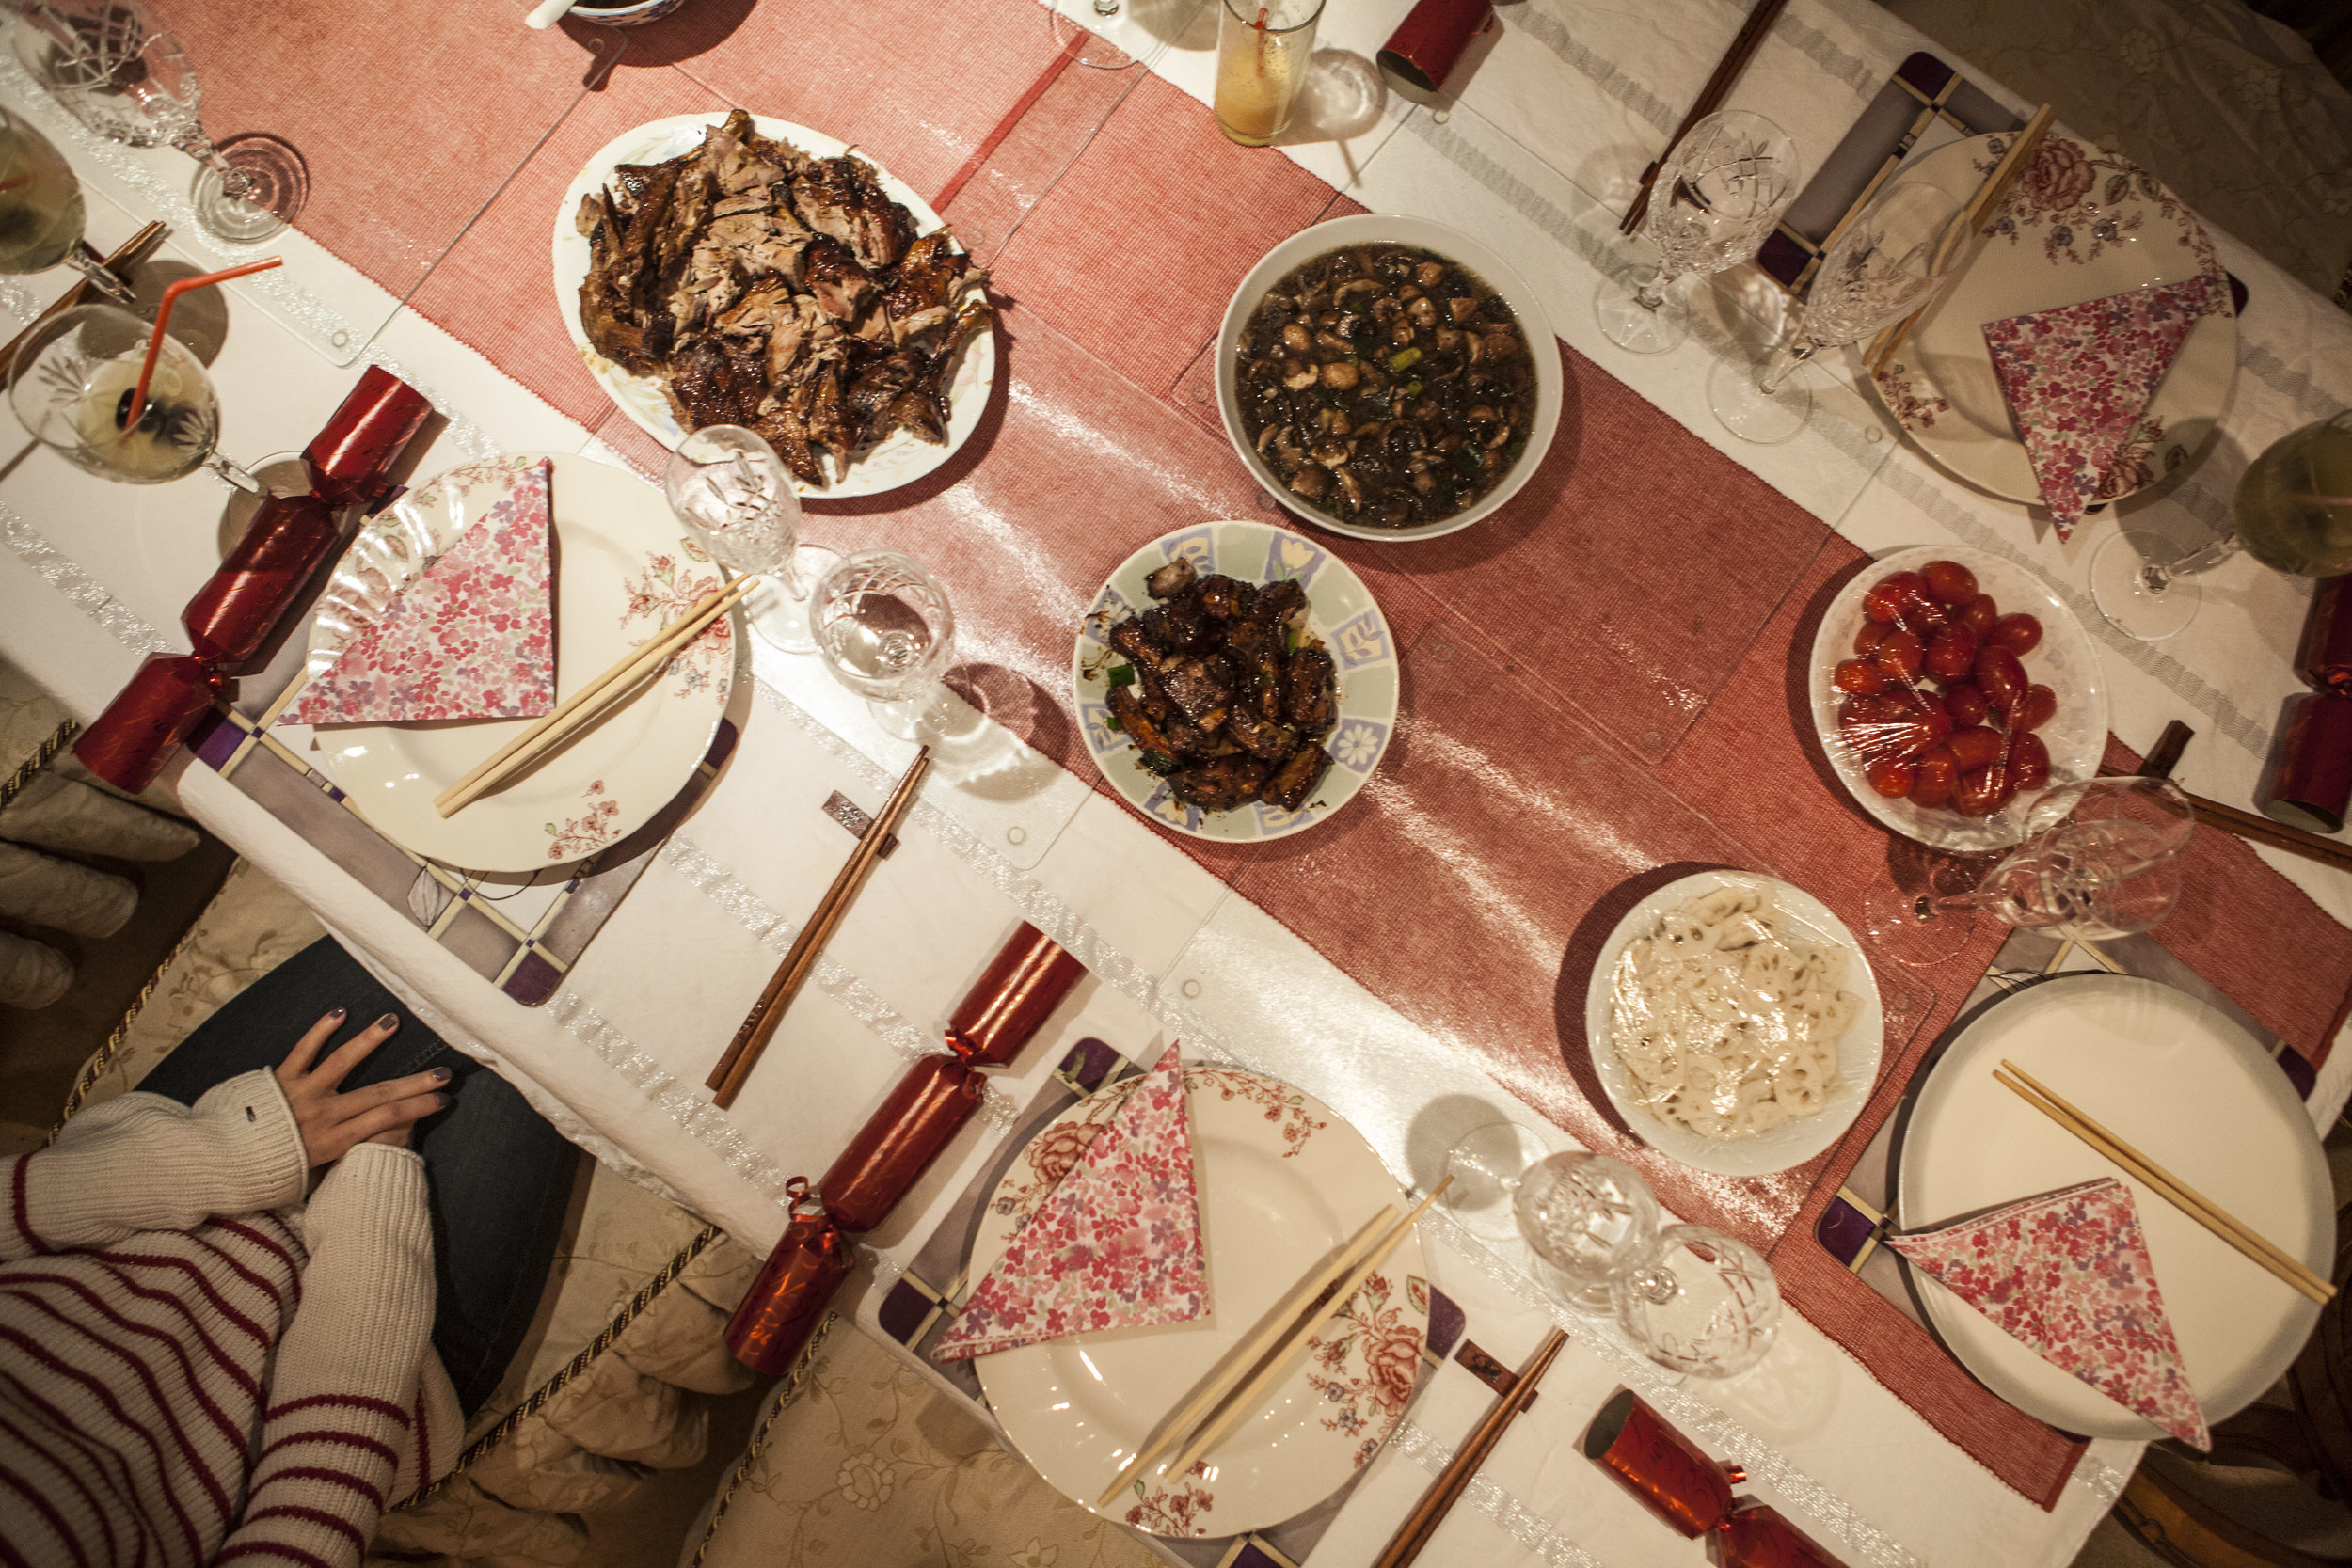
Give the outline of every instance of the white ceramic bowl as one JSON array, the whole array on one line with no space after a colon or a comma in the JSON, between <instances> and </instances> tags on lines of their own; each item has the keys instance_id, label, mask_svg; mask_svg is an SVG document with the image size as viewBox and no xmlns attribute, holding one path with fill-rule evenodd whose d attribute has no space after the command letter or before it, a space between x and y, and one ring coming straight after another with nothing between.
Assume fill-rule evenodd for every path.
<instances>
[{"instance_id":1,"label":"white ceramic bowl","mask_svg":"<svg viewBox=\"0 0 2352 1568\"><path fill-rule=\"evenodd\" d=\"M1563 398L1563 377L1555 337L1536 295L1519 273L1492 249L1463 232L1431 220L1402 214L1370 214L1342 217L1295 233L1276 246L1244 277L1231 300L1216 341L1217 405L1230 440L1257 481L1285 507L1316 528L1367 540L1406 541L1437 537L1465 529L1491 515L1518 492L1540 465L1553 438ZM1502 295L1513 310L1534 360L1537 402L1524 450L1509 473L1484 498L1453 516L1414 529L1370 528L1330 517L1294 494L1256 451L1247 434L1238 404L1236 356L1244 326L1264 294L1284 276L1309 260L1349 245L1384 243L1421 246L1469 269Z\"/></svg>"}]
</instances>

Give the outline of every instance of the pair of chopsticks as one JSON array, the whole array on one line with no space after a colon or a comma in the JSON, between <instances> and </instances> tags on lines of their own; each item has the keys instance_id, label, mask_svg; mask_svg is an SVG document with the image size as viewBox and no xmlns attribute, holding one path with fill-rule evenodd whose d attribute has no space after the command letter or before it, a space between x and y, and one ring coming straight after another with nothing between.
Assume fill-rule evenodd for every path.
<instances>
[{"instance_id":1,"label":"pair of chopsticks","mask_svg":"<svg viewBox=\"0 0 2352 1568\"><path fill-rule=\"evenodd\" d=\"M1787 0L1758 0L1696 101L1657 158L1644 171L1634 198L1620 224L1620 232L1629 235L1637 232L1647 212L1657 179L1677 147L1699 120L1716 112L1784 8Z\"/></svg>"},{"instance_id":2,"label":"pair of chopsticks","mask_svg":"<svg viewBox=\"0 0 2352 1568\"><path fill-rule=\"evenodd\" d=\"M25 342L56 316L89 300L97 288L86 278L78 278L55 303L0 350L0 377L4 377ZM144 260L163 237L167 228L161 221L152 221L141 228L132 238L103 259L107 268L121 277L124 268Z\"/></svg>"},{"instance_id":3,"label":"pair of chopsticks","mask_svg":"<svg viewBox=\"0 0 2352 1568\"><path fill-rule=\"evenodd\" d=\"M930 766L930 748L923 745L885 804L862 833L849 859L802 930L707 1079L706 1085L715 1091L713 1104L723 1110L731 1106L877 861L910 811L918 787Z\"/></svg>"},{"instance_id":4,"label":"pair of chopsticks","mask_svg":"<svg viewBox=\"0 0 2352 1568\"><path fill-rule=\"evenodd\" d=\"M1565 1333L1555 1327L1543 1341L1509 1390L1490 1409L1376 1560L1374 1568L1404 1568L1415 1560L1519 1413L1533 1401L1537 1386L1565 1343Z\"/></svg>"},{"instance_id":5,"label":"pair of chopsticks","mask_svg":"<svg viewBox=\"0 0 2352 1568\"><path fill-rule=\"evenodd\" d=\"M1452 1182L1450 1175L1399 1222L1395 1204L1387 1205L1365 1223L1333 1259L1304 1276L1252 1329L1201 1385L1166 1418L1146 1445L1123 1464L1095 1503L1101 1509L1173 1449L1176 1457L1166 1466L1169 1476L1184 1475L1198 1459L1248 1415L1289 1370L1314 1334L1351 1301L1363 1282L1411 1232L1416 1222Z\"/></svg>"},{"instance_id":6,"label":"pair of chopsticks","mask_svg":"<svg viewBox=\"0 0 2352 1568\"><path fill-rule=\"evenodd\" d=\"M2191 794L2187 797L2197 819L2241 837L2344 870L2352 871L2352 844L2280 824L2265 816ZM2193 731L2183 721L2171 721L2137 772L2142 776L2169 778ZM2099 776L2120 776L2132 770L2101 766Z\"/></svg>"},{"instance_id":7,"label":"pair of chopsticks","mask_svg":"<svg viewBox=\"0 0 2352 1568\"><path fill-rule=\"evenodd\" d=\"M742 577L705 595L693 608L666 625L654 637L624 656L437 797L434 804L440 816L447 818L479 797L503 785L625 701L645 676L658 671L751 591L761 580L755 575Z\"/></svg>"},{"instance_id":8,"label":"pair of chopsticks","mask_svg":"<svg viewBox=\"0 0 2352 1568\"><path fill-rule=\"evenodd\" d=\"M2039 1082L2006 1058L1993 1076L1999 1082L2224 1241L2316 1303L2326 1305L2336 1293L2332 1285L2274 1243L2259 1234Z\"/></svg>"},{"instance_id":9,"label":"pair of chopsticks","mask_svg":"<svg viewBox=\"0 0 2352 1568\"><path fill-rule=\"evenodd\" d=\"M1931 276L1944 272L1964 244L1998 213L2015 181L2021 176L2055 118L2051 104L2041 104L1971 202L1963 220L1947 232L1931 267ZM1873 374L1884 368L1913 327L1934 302L1933 298L1883 334L1866 356Z\"/></svg>"}]
</instances>

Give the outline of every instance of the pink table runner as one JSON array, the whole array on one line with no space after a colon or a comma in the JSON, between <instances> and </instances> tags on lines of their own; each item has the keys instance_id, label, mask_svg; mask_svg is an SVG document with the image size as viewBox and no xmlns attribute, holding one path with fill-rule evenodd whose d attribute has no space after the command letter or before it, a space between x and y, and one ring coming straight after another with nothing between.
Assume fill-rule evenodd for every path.
<instances>
[{"instance_id":1,"label":"pink table runner","mask_svg":"<svg viewBox=\"0 0 2352 1568\"><path fill-rule=\"evenodd\" d=\"M1542 472L1510 507L1461 536L1406 546L1333 542L1376 593L1405 654L1402 721L1387 759L1358 802L1326 829L1257 849L1183 846L1388 1004L1480 1058L1512 1091L1586 1142L1638 1163L1674 1209L1769 1246L1789 1300L1955 1442L2026 1497L2053 1501L2079 1449L1976 1386L1926 1335L1811 1243L1811 1225L1999 943L1995 927L1936 970L1880 975L1890 1005L1888 1068L1863 1118L1840 1147L1804 1169L1754 1181L1710 1178L1652 1156L1601 1108L1580 1021L1597 942L1633 899L1691 867L1722 863L1772 870L1851 917L1862 890L1904 853L1843 794L1810 735L1800 659L1826 596L1863 562L1859 551L1589 361L1563 349L1568 379L1559 436ZM568 344L547 277L547 243L559 194L594 150L629 125L733 103L814 125L864 147L983 235L1002 310L998 396L965 451L920 484L862 501L811 503L809 534L836 548L892 543L934 563L957 597L963 683L1042 751L1085 775L1065 687L1072 631L1102 578L1140 541L1210 516L1278 515L1227 446L1205 390L1207 344L1237 279L1274 242L1324 216L1361 209L1279 154L1232 147L1200 105L1154 77L1075 66L1032 0L994 0L949 14L914 0L878 0L852 30L820 8L771 2L747 15L707 4L640 33L623 68L568 116L416 294L418 309L650 469L660 455L585 375ZM2324 1051L2352 975L2352 937L2233 840L2200 832L2195 892L2158 935L2313 1062ZM395 117L318 127L344 154L397 164L418 126ZM432 123L509 112L496 80L437 79ZM441 9L401 3L378 9L430 27Z\"/></svg>"}]
</instances>

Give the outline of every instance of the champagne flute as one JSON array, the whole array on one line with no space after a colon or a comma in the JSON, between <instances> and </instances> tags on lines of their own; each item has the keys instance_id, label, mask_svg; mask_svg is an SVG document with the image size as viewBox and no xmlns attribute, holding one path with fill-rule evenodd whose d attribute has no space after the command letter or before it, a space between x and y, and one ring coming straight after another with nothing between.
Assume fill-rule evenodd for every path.
<instances>
[{"instance_id":1,"label":"champagne flute","mask_svg":"<svg viewBox=\"0 0 2352 1568\"><path fill-rule=\"evenodd\" d=\"M112 306L87 305L62 312L40 325L26 341L8 371L8 396L13 412L28 433L84 470L119 483L148 484L173 481L202 466L249 494L262 493L262 483L216 451L219 414L216 392L201 363L183 344L165 334L143 409L135 422L126 423L153 328L135 315Z\"/></svg>"},{"instance_id":2,"label":"champagne flute","mask_svg":"<svg viewBox=\"0 0 2352 1568\"><path fill-rule=\"evenodd\" d=\"M2108 623L2134 638L2151 641L2176 634L2195 618L2202 592L2192 578L2243 551L2278 571L2321 578L2352 573L2352 409L2291 433L2267 448L2249 466L2233 495L2232 530L2197 550L2181 553L2161 534L2134 531L2119 532L2093 553L2090 574L2094 601Z\"/></svg>"},{"instance_id":3,"label":"champagne flute","mask_svg":"<svg viewBox=\"0 0 2352 1568\"><path fill-rule=\"evenodd\" d=\"M730 571L762 575L767 580L752 591L746 614L754 629L785 652L808 653L818 646L810 627L811 583L838 557L797 541L802 507L790 475L772 447L753 430L734 425L712 425L688 435L671 457L664 474L664 490L672 509L708 553Z\"/></svg>"},{"instance_id":4,"label":"champagne flute","mask_svg":"<svg viewBox=\"0 0 2352 1568\"><path fill-rule=\"evenodd\" d=\"M868 701L883 730L903 739L930 739L943 734L949 719L951 697L941 677L953 658L954 617L946 589L919 562L898 551L874 549L847 555L819 579L813 596L812 626L819 655L836 681Z\"/></svg>"},{"instance_id":5,"label":"champagne flute","mask_svg":"<svg viewBox=\"0 0 2352 1568\"><path fill-rule=\"evenodd\" d=\"M91 132L133 147L173 146L200 165L190 197L200 225L216 238L239 244L259 242L283 230L297 214L309 193L308 169L298 151L278 137L255 132L216 144L204 134L198 117L202 89L182 44L135 0L31 0L19 13L12 42L21 64Z\"/></svg>"},{"instance_id":6,"label":"champagne flute","mask_svg":"<svg viewBox=\"0 0 2352 1568\"><path fill-rule=\"evenodd\" d=\"M1714 273L1751 259L1796 192L1796 153L1793 142L1771 120L1748 111L1728 109L1707 117L1692 128L1657 177L1645 231L1661 251L1652 277L1636 287L1613 277L1603 284L1594 303L1598 324L1611 341L1633 353L1660 353L1678 344L1689 331L1689 306L1666 291L1685 272Z\"/></svg>"},{"instance_id":7,"label":"champagne flute","mask_svg":"<svg viewBox=\"0 0 2352 1568\"><path fill-rule=\"evenodd\" d=\"M102 292L125 306L135 304L132 290L82 237L87 214L80 183L56 147L19 116L0 105L0 274L20 275L38 273L60 263L71 264Z\"/></svg>"},{"instance_id":8,"label":"champagne flute","mask_svg":"<svg viewBox=\"0 0 2352 1568\"><path fill-rule=\"evenodd\" d=\"M1762 445L1787 440L1805 426L1812 409L1812 394L1791 377L1821 349L1852 342L1907 317L1925 303L1948 279L1960 249L1946 243L1966 210L1961 198L1923 181L1895 181L1876 197L1832 244L1810 285L1798 331L1760 367L1719 366L1709 378L1710 404L1721 421L1738 436Z\"/></svg>"}]
</instances>

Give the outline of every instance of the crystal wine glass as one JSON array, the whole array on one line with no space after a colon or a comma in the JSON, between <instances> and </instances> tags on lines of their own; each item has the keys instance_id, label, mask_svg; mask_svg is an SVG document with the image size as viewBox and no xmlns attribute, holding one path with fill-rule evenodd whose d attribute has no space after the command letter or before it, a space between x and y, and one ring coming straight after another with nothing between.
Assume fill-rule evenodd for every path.
<instances>
[{"instance_id":1,"label":"crystal wine glass","mask_svg":"<svg viewBox=\"0 0 2352 1568\"><path fill-rule=\"evenodd\" d=\"M1965 211L1961 197L1915 179L1892 182L1873 199L1830 246L1812 280L1797 332L1760 367L1721 366L1709 378L1710 404L1721 421L1737 436L1761 445L1784 441L1804 427L1812 412L1812 394L1791 377L1821 349L1850 343L1900 321L1926 303L1951 275L1960 248L1947 243Z\"/></svg>"},{"instance_id":2,"label":"crystal wine glass","mask_svg":"<svg viewBox=\"0 0 2352 1568\"><path fill-rule=\"evenodd\" d=\"M2169 779L2122 775L2059 784L2036 799L2025 815L2026 836L1965 892L1884 897L1876 890L1866 902L1866 923L1880 952L1900 963L1938 962L1958 951L1979 910L2020 928L2045 929L2067 940L2097 940L2140 933L2162 922L2177 902L2181 887L2178 856L2191 839L2195 815L2186 795Z\"/></svg>"},{"instance_id":3,"label":"crystal wine glass","mask_svg":"<svg viewBox=\"0 0 2352 1568\"><path fill-rule=\"evenodd\" d=\"M1635 287L1614 277L1604 283L1596 299L1596 314L1604 335L1620 347L1637 353L1661 353L1679 343L1689 331L1690 307L1666 291L1682 274L1720 272L1752 258L1796 191L1796 153L1793 142L1772 121L1746 110L1729 110L1708 116L1692 128L1656 177L1645 231L1661 251L1658 265L1650 278Z\"/></svg>"},{"instance_id":4,"label":"crystal wine glass","mask_svg":"<svg viewBox=\"0 0 2352 1568\"><path fill-rule=\"evenodd\" d=\"M240 244L259 242L283 230L298 213L308 194L308 169L296 150L279 138L255 132L215 144L198 121L201 85L183 48L136 0L32 0L20 10L13 36L15 53L30 73L94 134L135 147L170 145L200 165L190 197L201 227L220 240Z\"/></svg>"},{"instance_id":5,"label":"crystal wine glass","mask_svg":"<svg viewBox=\"0 0 2352 1568\"><path fill-rule=\"evenodd\" d=\"M674 452L664 473L664 490L672 509L711 556L729 570L764 576L768 580L753 591L747 613L752 626L778 648L794 653L811 653L817 646L810 626L810 594L814 580L838 558L833 552L797 543L802 506L790 475L772 447L754 431L736 425L712 425L688 435Z\"/></svg>"},{"instance_id":6,"label":"crystal wine glass","mask_svg":"<svg viewBox=\"0 0 2352 1568\"><path fill-rule=\"evenodd\" d=\"M873 705L876 718L887 733L908 739L934 737L946 727L951 697L941 677L952 660L954 619L946 591L922 564L901 552L874 548L846 556L818 580L813 596L812 626L819 656L837 681Z\"/></svg>"},{"instance_id":7,"label":"crystal wine glass","mask_svg":"<svg viewBox=\"0 0 2352 1568\"><path fill-rule=\"evenodd\" d=\"M86 471L120 483L145 484L169 482L203 467L248 493L262 493L261 482L216 452L219 413L216 392L200 360L181 342L166 334L143 410L135 422L124 428L152 332L151 325L115 306L86 305L61 313L40 326L26 341L8 370L8 395L11 408L27 432Z\"/></svg>"},{"instance_id":8,"label":"crystal wine glass","mask_svg":"<svg viewBox=\"0 0 2352 1568\"><path fill-rule=\"evenodd\" d=\"M83 238L87 212L79 182L62 155L47 138L13 112L0 106L0 274L20 275L38 273L61 263L72 265L106 295L128 307L135 303L131 288Z\"/></svg>"},{"instance_id":9,"label":"crystal wine glass","mask_svg":"<svg viewBox=\"0 0 2352 1568\"><path fill-rule=\"evenodd\" d=\"M1641 1176L1613 1158L1579 1150L1549 1153L1533 1132L1512 1122L1501 1121L1474 1129L1449 1151L1446 1205L1466 1227L1492 1244L1525 1243L1549 1273L1549 1282L1569 1306L1601 1315L1612 1310L1610 1286L1615 1275L1655 1235L1661 1213L1655 1198Z\"/></svg>"},{"instance_id":10,"label":"crystal wine glass","mask_svg":"<svg viewBox=\"0 0 2352 1568\"><path fill-rule=\"evenodd\" d=\"M1619 1324L1648 1358L1677 1374L1715 1379L1735 1377L1762 1360L1776 1334L1782 1306L1776 1281L1764 1258L1743 1243L1702 1227L1668 1226L1613 1281L1613 1298Z\"/></svg>"},{"instance_id":11,"label":"crystal wine glass","mask_svg":"<svg viewBox=\"0 0 2352 1568\"><path fill-rule=\"evenodd\" d=\"M2252 461L2234 490L2232 530L2197 550L2180 553L2160 533L2123 531L2107 540L2091 558L2090 576L2094 601L2109 624L2141 641L2161 640L2188 626L2202 598L2197 582L2181 580L2212 569L2241 551L2275 569L2294 575L2319 578L2352 574L2352 409L2283 436Z\"/></svg>"}]
</instances>

